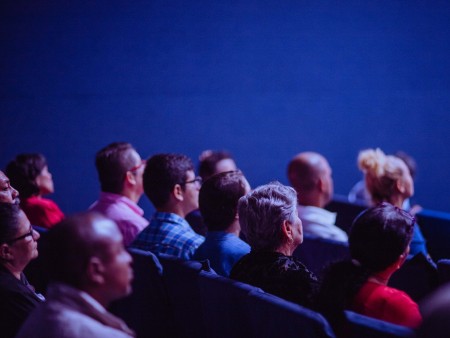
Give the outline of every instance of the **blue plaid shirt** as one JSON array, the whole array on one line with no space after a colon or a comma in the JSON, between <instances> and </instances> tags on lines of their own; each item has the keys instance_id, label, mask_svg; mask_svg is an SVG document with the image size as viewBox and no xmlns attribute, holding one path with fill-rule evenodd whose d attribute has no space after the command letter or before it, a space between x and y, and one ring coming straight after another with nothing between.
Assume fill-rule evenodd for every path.
<instances>
[{"instance_id":1,"label":"blue plaid shirt","mask_svg":"<svg viewBox=\"0 0 450 338\"><path fill-rule=\"evenodd\" d=\"M162 253L178 257L187 260L191 259L195 251L204 241L204 237L195 233L185 219L173 213L156 212L151 220L149 225L138 235L131 245L131 247L140 249L150 251L156 254Z\"/></svg>"}]
</instances>

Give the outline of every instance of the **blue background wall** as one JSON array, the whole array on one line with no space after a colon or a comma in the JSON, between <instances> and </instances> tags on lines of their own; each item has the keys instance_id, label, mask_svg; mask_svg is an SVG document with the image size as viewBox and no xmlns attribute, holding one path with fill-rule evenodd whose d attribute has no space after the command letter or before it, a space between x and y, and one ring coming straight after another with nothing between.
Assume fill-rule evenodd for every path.
<instances>
[{"instance_id":1,"label":"blue background wall","mask_svg":"<svg viewBox=\"0 0 450 338\"><path fill-rule=\"evenodd\" d=\"M450 211L450 138L448 130L450 103L450 3L443 1L226 1L71 1L8 1L0 5L1 50L0 57L1 168L19 152L40 151L47 156L57 189L53 197L67 213L82 210L98 197L98 186L94 163L95 152L112 141L123 140L131 142L144 157L159 152L183 152L195 159L201 151L209 148L230 150L253 186L276 179L286 183L285 168L290 158L299 151L313 150L323 153L333 167L336 193L346 193L361 176L356 166L356 157L359 150L369 147L380 147L388 153L401 149L415 156L419 164L415 199L427 208ZM150 204L144 196L141 202L147 211Z\"/></svg>"}]
</instances>

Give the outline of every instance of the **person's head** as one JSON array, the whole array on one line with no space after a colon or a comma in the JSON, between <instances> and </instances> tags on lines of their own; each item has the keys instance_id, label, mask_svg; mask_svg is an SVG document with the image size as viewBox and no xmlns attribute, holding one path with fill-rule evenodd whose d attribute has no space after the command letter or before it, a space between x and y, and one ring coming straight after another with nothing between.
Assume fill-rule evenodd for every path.
<instances>
[{"instance_id":1,"label":"person's head","mask_svg":"<svg viewBox=\"0 0 450 338\"><path fill-rule=\"evenodd\" d=\"M205 150L199 157L199 166L198 171L199 175L204 181L213 175L219 173L229 171L233 171L237 169L236 165L230 153L226 151L219 151Z\"/></svg>"},{"instance_id":2,"label":"person's head","mask_svg":"<svg viewBox=\"0 0 450 338\"><path fill-rule=\"evenodd\" d=\"M413 233L415 220L410 214L388 203L382 203L362 212L354 221L350 231L349 241L350 255L354 259L366 269L373 273L383 271L397 261L400 256L406 257L409 251L409 245L411 241Z\"/></svg>"},{"instance_id":3,"label":"person's head","mask_svg":"<svg viewBox=\"0 0 450 338\"><path fill-rule=\"evenodd\" d=\"M42 253L51 280L64 283L87 292L103 305L107 305L112 301L127 295L131 292L131 283L133 272L131 267L132 259L123 246L122 236L116 224L111 220L97 213L82 213L67 218L47 232L46 245Z\"/></svg>"},{"instance_id":4,"label":"person's head","mask_svg":"<svg viewBox=\"0 0 450 338\"><path fill-rule=\"evenodd\" d=\"M373 203L379 203L386 201L395 204L399 204L403 203L404 199L411 197L414 192L414 184L409 170L404 161L395 156L387 155L379 149L367 149L359 153L358 160L359 167L365 175L366 186L371 196Z\"/></svg>"},{"instance_id":5,"label":"person's head","mask_svg":"<svg viewBox=\"0 0 450 338\"><path fill-rule=\"evenodd\" d=\"M397 151L394 155L404 161L410 172L411 176L413 180L415 179L417 171L417 164L414 158L405 152L400 150L401 151Z\"/></svg>"},{"instance_id":6,"label":"person's head","mask_svg":"<svg viewBox=\"0 0 450 338\"><path fill-rule=\"evenodd\" d=\"M11 186L9 178L1 171L0 172L0 203L4 203L19 204L20 200L19 199L19 194L17 190Z\"/></svg>"},{"instance_id":7,"label":"person's head","mask_svg":"<svg viewBox=\"0 0 450 338\"><path fill-rule=\"evenodd\" d=\"M303 205L311 205L319 207L324 207L332 198L334 190L332 175L332 171L327 160L320 154L313 152L304 152L296 155L288 164L287 173L290 183L298 193L299 203Z\"/></svg>"},{"instance_id":8,"label":"person's head","mask_svg":"<svg viewBox=\"0 0 450 338\"><path fill-rule=\"evenodd\" d=\"M32 227L27 217L17 204L5 203L0 203L0 260L1 264L17 270L13 272L21 272L31 260L38 256L37 245L37 241L40 236Z\"/></svg>"},{"instance_id":9,"label":"person's head","mask_svg":"<svg viewBox=\"0 0 450 338\"><path fill-rule=\"evenodd\" d=\"M144 190L147 196L154 205L156 209L176 207L182 211L183 217L190 212L198 208L198 197L201 184L201 179L195 177L193 163L187 156L180 154L157 154L148 159L144 174Z\"/></svg>"},{"instance_id":10,"label":"person's head","mask_svg":"<svg viewBox=\"0 0 450 338\"><path fill-rule=\"evenodd\" d=\"M5 172L14 187L19 191L22 198L28 198L32 196L49 194L54 192L54 186L52 176L48 169L47 161L43 155L38 153L32 153L28 154L20 154L12 161L7 166Z\"/></svg>"},{"instance_id":11,"label":"person's head","mask_svg":"<svg viewBox=\"0 0 450 338\"><path fill-rule=\"evenodd\" d=\"M205 181L200 190L199 199L199 203L200 211L209 231L224 231L234 222L237 217L237 208L239 199L250 191L250 186L243 174L239 171L229 171L214 175Z\"/></svg>"},{"instance_id":12,"label":"person's head","mask_svg":"<svg viewBox=\"0 0 450 338\"><path fill-rule=\"evenodd\" d=\"M131 144L123 142L115 142L108 145L96 153L95 163L102 191L127 196L131 194L139 199L143 192L143 172L145 167L145 163Z\"/></svg>"},{"instance_id":13,"label":"person's head","mask_svg":"<svg viewBox=\"0 0 450 338\"><path fill-rule=\"evenodd\" d=\"M303 240L303 234L302 223L298 217L297 204L297 194L293 188L285 186L278 182L274 182L261 186L240 198L238 205L238 212L240 224L248 242L254 251L275 251L284 246L288 245L291 249L295 249Z\"/></svg>"}]
</instances>

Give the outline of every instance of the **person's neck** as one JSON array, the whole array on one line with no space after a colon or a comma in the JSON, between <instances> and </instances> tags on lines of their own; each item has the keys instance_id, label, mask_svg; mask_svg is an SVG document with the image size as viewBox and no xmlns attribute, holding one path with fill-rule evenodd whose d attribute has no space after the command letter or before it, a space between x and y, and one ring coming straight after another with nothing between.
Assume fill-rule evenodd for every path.
<instances>
[{"instance_id":1,"label":"person's neck","mask_svg":"<svg viewBox=\"0 0 450 338\"><path fill-rule=\"evenodd\" d=\"M156 209L158 212L171 213L175 214L183 218L185 218L188 213L185 212L181 206L177 205L167 205Z\"/></svg>"},{"instance_id":2,"label":"person's neck","mask_svg":"<svg viewBox=\"0 0 450 338\"><path fill-rule=\"evenodd\" d=\"M299 193L299 196L303 196L297 200L300 205L307 206L311 206L319 208L323 208L326 203L325 203L323 198L321 196L317 194L301 195Z\"/></svg>"},{"instance_id":3,"label":"person's neck","mask_svg":"<svg viewBox=\"0 0 450 338\"><path fill-rule=\"evenodd\" d=\"M236 235L238 237L239 237L241 229L240 224L238 219L235 219L233 223L226 229L224 231L228 233Z\"/></svg>"},{"instance_id":4,"label":"person's neck","mask_svg":"<svg viewBox=\"0 0 450 338\"><path fill-rule=\"evenodd\" d=\"M132 201L137 204L138 203L140 198L142 195L142 194L132 190L125 190L121 192L121 196L122 195L126 197Z\"/></svg>"},{"instance_id":5,"label":"person's neck","mask_svg":"<svg viewBox=\"0 0 450 338\"><path fill-rule=\"evenodd\" d=\"M276 249L275 251L282 254L286 256L292 256L295 249L296 248L292 248L292 244L291 246L290 243L285 243Z\"/></svg>"},{"instance_id":6,"label":"person's neck","mask_svg":"<svg viewBox=\"0 0 450 338\"><path fill-rule=\"evenodd\" d=\"M20 280L21 278L21 273L22 273L24 268L20 268L9 262L7 262L3 265L16 279Z\"/></svg>"}]
</instances>

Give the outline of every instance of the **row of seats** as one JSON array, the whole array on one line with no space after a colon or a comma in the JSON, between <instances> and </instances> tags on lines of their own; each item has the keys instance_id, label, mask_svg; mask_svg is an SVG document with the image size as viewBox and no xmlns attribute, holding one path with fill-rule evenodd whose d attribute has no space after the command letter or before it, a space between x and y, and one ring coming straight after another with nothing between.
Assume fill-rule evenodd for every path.
<instances>
[{"instance_id":1,"label":"row of seats","mask_svg":"<svg viewBox=\"0 0 450 338\"><path fill-rule=\"evenodd\" d=\"M139 337L264 337L331 338L336 336L327 322L320 314L267 293L258 288L220 276L210 270L208 264L194 261L181 261L169 256L162 256L158 258L151 253L135 249L129 249L134 259L135 278L133 282L134 291L132 295L113 304L111 310L125 320L137 333ZM379 337L383 338L414 337L414 332L410 329L362 316L352 312L346 312L347 317L351 324L350 337Z\"/></svg>"},{"instance_id":2,"label":"row of seats","mask_svg":"<svg viewBox=\"0 0 450 338\"><path fill-rule=\"evenodd\" d=\"M441 259L450 258L450 246L447 244L450 243L450 214L426 209L424 209L416 215L417 221L427 241L427 247L430 255L436 262ZM336 212L337 216L336 223L346 231L348 231L355 217L367 207L349 202L346 196L335 195L330 203L326 207L329 211Z\"/></svg>"}]
</instances>

